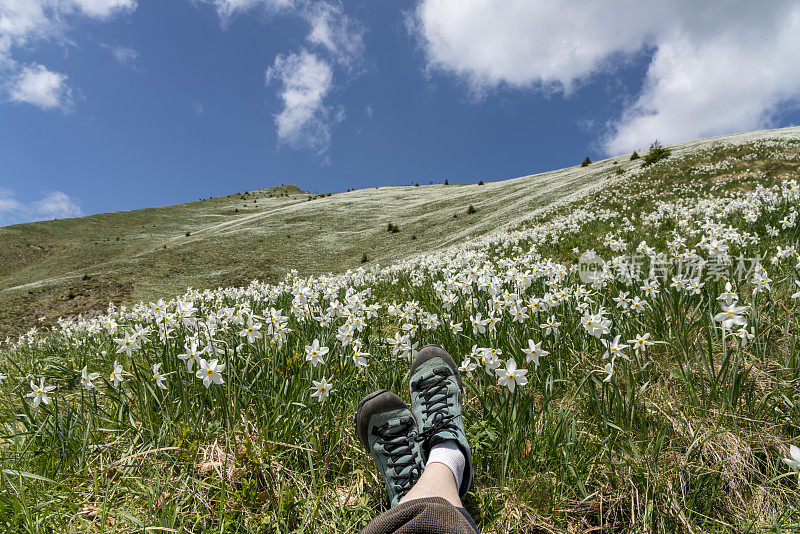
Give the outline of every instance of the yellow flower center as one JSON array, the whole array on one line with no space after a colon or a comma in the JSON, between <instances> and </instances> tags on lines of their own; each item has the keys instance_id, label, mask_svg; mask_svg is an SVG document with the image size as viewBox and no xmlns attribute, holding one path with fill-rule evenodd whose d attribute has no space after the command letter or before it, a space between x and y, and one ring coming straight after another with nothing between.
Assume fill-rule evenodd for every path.
<instances>
[{"instance_id":1,"label":"yellow flower center","mask_svg":"<svg viewBox=\"0 0 800 534\"><path fill-rule=\"evenodd\" d=\"M212 375L213 374L213 370L212 369L208 369L207 372L208 375Z\"/></svg>"}]
</instances>

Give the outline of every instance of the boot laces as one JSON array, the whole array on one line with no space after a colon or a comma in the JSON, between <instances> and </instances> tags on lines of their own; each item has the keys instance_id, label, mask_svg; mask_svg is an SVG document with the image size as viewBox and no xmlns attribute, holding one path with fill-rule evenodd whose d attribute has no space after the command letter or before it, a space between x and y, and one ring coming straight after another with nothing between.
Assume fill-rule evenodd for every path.
<instances>
[{"instance_id":1,"label":"boot laces","mask_svg":"<svg viewBox=\"0 0 800 534\"><path fill-rule=\"evenodd\" d=\"M414 446L416 442L416 434L413 430L414 423L413 418L407 417L401 419L395 424L385 423L372 429L373 434L378 438L377 442L388 457L387 466L392 484L397 492L407 492L414 484L421 473L419 468L418 453Z\"/></svg>"},{"instance_id":2,"label":"boot laces","mask_svg":"<svg viewBox=\"0 0 800 534\"><path fill-rule=\"evenodd\" d=\"M453 405L448 389L448 379L453 375L444 369L435 369L432 375L421 377L412 383L412 388L418 392L423 406L422 413L425 420L420 437L427 438L443 430L450 430L456 432L457 428L453 421L455 416L447 413L447 409Z\"/></svg>"}]
</instances>

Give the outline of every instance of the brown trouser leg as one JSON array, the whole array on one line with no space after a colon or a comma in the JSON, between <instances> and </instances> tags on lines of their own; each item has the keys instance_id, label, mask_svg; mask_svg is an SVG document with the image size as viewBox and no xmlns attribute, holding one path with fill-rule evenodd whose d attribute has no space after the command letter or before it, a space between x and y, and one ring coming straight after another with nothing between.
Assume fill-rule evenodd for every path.
<instances>
[{"instance_id":1,"label":"brown trouser leg","mask_svg":"<svg viewBox=\"0 0 800 534\"><path fill-rule=\"evenodd\" d=\"M403 534L476 534L477 530L460 510L444 499L437 497L432 497L407 501L390 509L374 519L362 530L362 534L386 534L390 533Z\"/></svg>"}]
</instances>

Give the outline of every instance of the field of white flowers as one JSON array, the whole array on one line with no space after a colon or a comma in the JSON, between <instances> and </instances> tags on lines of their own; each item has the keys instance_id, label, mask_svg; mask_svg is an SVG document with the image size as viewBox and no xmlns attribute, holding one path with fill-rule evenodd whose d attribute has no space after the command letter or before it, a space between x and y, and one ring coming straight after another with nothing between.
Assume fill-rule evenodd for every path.
<instances>
[{"instance_id":1,"label":"field of white flowers","mask_svg":"<svg viewBox=\"0 0 800 534\"><path fill-rule=\"evenodd\" d=\"M355 532L385 507L381 481L355 436L353 417L358 400L379 387L406 394L409 360L424 343L439 343L460 363L466 389L465 423L475 459L476 481L466 505L486 532L790 532L800 530L800 344L797 230L800 195L800 128L686 148L647 168L627 162L619 180L588 197L542 213L523 225L390 266L306 279L291 273L279 284L187 292L173 300L115 308L97 319L66 321L46 336L32 332L2 348L0 518L4 530L26 532L116 531L123 532Z\"/></svg>"}]
</instances>

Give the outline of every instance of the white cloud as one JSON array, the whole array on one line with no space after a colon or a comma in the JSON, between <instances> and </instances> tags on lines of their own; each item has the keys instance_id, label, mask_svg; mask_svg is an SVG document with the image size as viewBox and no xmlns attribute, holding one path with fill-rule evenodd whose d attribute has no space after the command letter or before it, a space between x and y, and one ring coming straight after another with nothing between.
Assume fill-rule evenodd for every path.
<instances>
[{"instance_id":1,"label":"white cloud","mask_svg":"<svg viewBox=\"0 0 800 534\"><path fill-rule=\"evenodd\" d=\"M796 11L770 34L770 39L750 38L743 46L741 34L722 35L703 43L683 35L659 46L649 67L643 91L613 124L605 142L606 151L613 155L644 147L655 138L667 143L696 138L771 127L773 115L786 106L796 105L800 90L800 65L796 56L800 48L800 9Z\"/></svg>"},{"instance_id":2,"label":"white cloud","mask_svg":"<svg viewBox=\"0 0 800 534\"><path fill-rule=\"evenodd\" d=\"M0 188L0 223L2 223L4 214L18 212L23 209L23 205L16 200L11 192Z\"/></svg>"},{"instance_id":3,"label":"white cloud","mask_svg":"<svg viewBox=\"0 0 800 534\"><path fill-rule=\"evenodd\" d=\"M130 12L136 9L137 4L136 0L67 0L65 1L56 1L56 5L62 5L66 8L70 3L80 10L89 17L98 18L107 18L122 12Z\"/></svg>"},{"instance_id":4,"label":"white cloud","mask_svg":"<svg viewBox=\"0 0 800 534\"><path fill-rule=\"evenodd\" d=\"M604 142L607 152L618 153L646 145L656 137L665 142L761 127L769 123L769 117L800 94L800 62L795 57L800 45L800 5L790 0L711 2L680 0L669 2L562 0L553 2L462 0L421 0L409 20L426 54L428 68L464 79L476 94L501 87L544 90L568 95L597 72L611 71L623 62L639 57L652 57L642 91L610 126Z\"/></svg>"},{"instance_id":5,"label":"white cloud","mask_svg":"<svg viewBox=\"0 0 800 534\"><path fill-rule=\"evenodd\" d=\"M21 65L13 58L14 48L29 47L39 41L66 41L65 35L70 23L83 17L98 20L105 20L117 14L130 12L136 8L136 0L0 0L0 75L16 81L5 84L11 101L30 103L44 109L59 107L63 109L71 100L69 87L65 85L66 75L55 73L36 63Z\"/></svg>"},{"instance_id":6,"label":"white cloud","mask_svg":"<svg viewBox=\"0 0 800 534\"><path fill-rule=\"evenodd\" d=\"M60 191L54 191L44 194L41 199L27 203L23 203L16 199L14 192L6 189L0 189L0 225L6 225L57 218L76 217L84 215L78 200Z\"/></svg>"},{"instance_id":7,"label":"white cloud","mask_svg":"<svg viewBox=\"0 0 800 534\"><path fill-rule=\"evenodd\" d=\"M488 2L480 0L422 0L412 18L414 29L423 44L430 67L465 76L476 89L504 84L521 87L537 85L552 85L569 92L575 83L601 66L601 62L613 51L633 52L639 49L648 29L636 23L641 14L653 8L629 2L632 12L624 14L606 2L574 1L531 2L527 0L507 0L503 2Z\"/></svg>"},{"instance_id":8,"label":"white cloud","mask_svg":"<svg viewBox=\"0 0 800 534\"><path fill-rule=\"evenodd\" d=\"M66 85L67 75L50 71L42 65L35 64L23 67L19 73L12 79L7 88L11 102L32 104L42 109L48 109L59 108L67 112L72 106L73 102L71 89Z\"/></svg>"},{"instance_id":9,"label":"white cloud","mask_svg":"<svg viewBox=\"0 0 800 534\"><path fill-rule=\"evenodd\" d=\"M33 202L32 206L35 213L46 218L56 218L75 217L84 215L77 200L60 191L54 191L45 195L41 200Z\"/></svg>"},{"instance_id":10,"label":"white cloud","mask_svg":"<svg viewBox=\"0 0 800 534\"><path fill-rule=\"evenodd\" d=\"M268 67L266 73L267 85L278 85L278 95L283 105L282 109L275 117L278 140L295 148L310 148L320 154L324 154L330 144L332 124L344 120L347 111L341 106L333 107L326 102L332 87L334 71L337 67L343 70L351 77L356 66L361 62L364 52L363 27L358 20L345 14L342 2L338 0L323 1L301 0L195 0L215 6L222 26L227 27L236 14L258 9L270 15L279 14L303 18L309 24L309 31L305 38L306 46L298 52L276 55L272 66Z\"/></svg>"},{"instance_id":11,"label":"white cloud","mask_svg":"<svg viewBox=\"0 0 800 534\"><path fill-rule=\"evenodd\" d=\"M364 46L363 39L363 29L358 21L344 14L342 5L323 2L319 2L306 7L303 15L310 25L310 31L306 40L313 45L322 47L334 56L336 60L348 66L352 66L353 62L359 59L363 53Z\"/></svg>"},{"instance_id":12,"label":"white cloud","mask_svg":"<svg viewBox=\"0 0 800 534\"><path fill-rule=\"evenodd\" d=\"M269 15L272 15L288 9L292 9L295 5L295 0L200 0L205 3L209 3L214 6L222 23L226 27L237 13L244 12L257 8L259 8Z\"/></svg>"},{"instance_id":13,"label":"white cloud","mask_svg":"<svg viewBox=\"0 0 800 534\"><path fill-rule=\"evenodd\" d=\"M11 70L16 66L11 56L12 47L25 45L31 40L45 38L50 35L57 33L59 25L57 21L50 18L45 11L44 6L39 1L23 0L3 0L0 4L0 70Z\"/></svg>"},{"instance_id":14,"label":"white cloud","mask_svg":"<svg viewBox=\"0 0 800 534\"><path fill-rule=\"evenodd\" d=\"M195 101L192 106L192 111L195 115L199 116L203 114L205 110L203 104L199 102Z\"/></svg>"},{"instance_id":15,"label":"white cloud","mask_svg":"<svg viewBox=\"0 0 800 534\"><path fill-rule=\"evenodd\" d=\"M303 50L298 53L276 56L273 66L269 67L266 72L266 84L276 83L280 86L279 95L283 105L282 111L274 117L279 141L297 148L309 147L321 155L326 151L330 143L330 121L336 120L325 100L331 89L333 81L333 72L330 65L313 53Z\"/></svg>"},{"instance_id":16,"label":"white cloud","mask_svg":"<svg viewBox=\"0 0 800 534\"><path fill-rule=\"evenodd\" d=\"M103 44L102 46L107 49L118 63L124 66L132 66L139 56L138 52L135 48L128 46L118 46Z\"/></svg>"}]
</instances>

